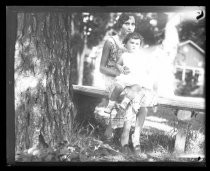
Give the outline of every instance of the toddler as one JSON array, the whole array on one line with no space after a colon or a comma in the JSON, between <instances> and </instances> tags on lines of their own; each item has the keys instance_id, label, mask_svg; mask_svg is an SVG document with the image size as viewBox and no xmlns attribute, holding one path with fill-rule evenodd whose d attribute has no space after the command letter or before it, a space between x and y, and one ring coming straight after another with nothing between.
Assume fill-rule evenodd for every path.
<instances>
[{"instance_id":1,"label":"toddler","mask_svg":"<svg viewBox=\"0 0 210 171\"><path fill-rule=\"evenodd\" d=\"M111 113L111 112L117 103L116 102L119 96L123 91L124 89L125 93L129 88L129 96L126 92L125 94L127 94L123 100L119 105L120 109L121 109L125 110L127 106L131 101L135 99L136 95L138 95L138 99L139 99L139 95L143 97L146 94L142 93L141 95L141 90L144 89L152 89L152 84L151 79L149 76L149 72L148 61L142 51L140 51L140 47L143 40L143 37L139 34L135 32L133 33L129 33L124 40L125 47L128 51L124 52L117 62L116 66L120 72L121 73L120 75L116 77L116 82L113 90L111 94L107 108L105 110L106 113ZM138 103L138 102L133 107L136 113L139 108Z\"/></svg>"}]
</instances>

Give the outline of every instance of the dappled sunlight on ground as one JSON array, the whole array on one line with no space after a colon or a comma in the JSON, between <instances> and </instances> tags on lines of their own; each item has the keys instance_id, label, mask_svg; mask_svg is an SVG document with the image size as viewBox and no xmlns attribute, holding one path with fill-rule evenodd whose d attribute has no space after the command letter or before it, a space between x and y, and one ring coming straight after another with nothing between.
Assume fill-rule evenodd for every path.
<instances>
[{"instance_id":1,"label":"dappled sunlight on ground","mask_svg":"<svg viewBox=\"0 0 210 171\"><path fill-rule=\"evenodd\" d=\"M148 116L147 119L148 121L159 122L169 122L164 118L162 118L154 116Z\"/></svg>"},{"instance_id":2,"label":"dappled sunlight on ground","mask_svg":"<svg viewBox=\"0 0 210 171\"><path fill-rule=\"evenodd\" d=\"M186 149L185 153L180 156L174 153L174 148L176 136L179 127L177 118L174 114L174 110L167 108L159 108L155 114L152 110L147 110L149 111L145 121L141 135L140 144L141 142L142 155L138 158L129 160L138 161L158 162L161 161L182 161L186 162L193 161L199 162L205 160L204 146L205 142L205 134L200 130L204 128L202 116L193 119L198 120L196 123L196 127L194 127L195 124L190 125L194 128L189 130L186 142ZM103 112L105 107L96 107L95 112L95 116L106 125L108 122L109 114ZM119 156L115 158L111 157L106 161L125 161L125 158L119 157ZM133 126L132 130L135 128ZM135 123L132 124L135 126Z\"/></svg>"},{"instance_id":3,"label":"dappled sunlight on ground","mask_svg":"<svg viewBox=\"0 0 210 171\"><path fill-rule=\"evenodd\" d=\"M174 131L174 129L177 131L174 127L167 125L167 121L168 122L166 119L154 116L148 116L145 121L144 126L144 128L146 128L150 127L158 129L165 132L169 132Z\"/></svg>"},{"instance_id":4,"label":"dappled sunlight on ground","mask_svg":"<svg viewBox=\"0 0 210 171\"><path fill-rule=\"evenodd\" d=\"M169 121L167 119L163 118L162 118L159 116L147 116L144 124L144 128L154 128L158 129L167 133L167 132L176 131L174 127L168 125ZM105 113L104 111L104 107L96 107L95 111L95 115L96 117L105 121L105 123L108 123L108 119L110 115L110 114ZM135 123L132 123L133 126L135 126Z\"/></svg>"}]
</instances>

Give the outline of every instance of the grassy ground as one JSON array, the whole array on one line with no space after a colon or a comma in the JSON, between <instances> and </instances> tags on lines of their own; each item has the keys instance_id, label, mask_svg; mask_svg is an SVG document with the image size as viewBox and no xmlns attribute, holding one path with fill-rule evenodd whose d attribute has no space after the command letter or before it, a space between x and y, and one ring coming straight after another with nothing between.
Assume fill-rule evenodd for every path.
<instances>
[{"instance_id":1,"label":"grassy ground","mask_svg":"<svg viewBox=\"0 0 210 171\"><path fill-rule=\"evenodd\" d=\"M178 124L177 118L174 114L174 111L166 108L159 108L155 114L152 110L149 110L147 117L145 121L143 130L142 131L140 140L141 144L142 152L142 158L138 160L155 161L190 161L194 160L197 161L200 156L204 157L205 138L204 133L205 128L204 115L197 115L195 119L194 117L189 124L182 123L182 125ZM185 130L188 128L188 134L186 142L185 153L185 158L178 157L174 155L174 148L175 140L178 129L176 128L183 126ZM118 135L120 132L118 130ZM132 128L131 134L133 130Z\"/></svg>"},{"instance_id":2,"label":"grassy ground","mask_svg":"<svg viewBox=\"0 0 210 171\"><path fill-rule=\"evenodd\" d=\"M108 117L104 115L104 119L97 119L95 123L90 123L85 126L74 125L74 132L69 142L62 144L56 149L47 152L47 155L39 154L39 156L29 160L27 154L27 159L21 159L21 157L16 156L16 161L46 161L87 162L175 162L193 162L198 162L205 161L204 149L205 145L204 127L205 127L203 115L198 115L189 127L188 135L186 145L186 155L182 157L174 155L174 144L178 126L178 121L172 110L161 108L160 107L156 113L151 112L150 110L146 119L142 133L140 139L142 153L139 157L132 154L128 156L120 152L120 148L119 139L122 129L115 129L115 139L111 142L106 142L102 139L106 126L105 122ZM101 116L97 112L100 112L96 110L96 117L97 116ZM134 130L132 127L130 136ZM132 145L130 141L130 147Z\"/></svg>"}]
</instances>

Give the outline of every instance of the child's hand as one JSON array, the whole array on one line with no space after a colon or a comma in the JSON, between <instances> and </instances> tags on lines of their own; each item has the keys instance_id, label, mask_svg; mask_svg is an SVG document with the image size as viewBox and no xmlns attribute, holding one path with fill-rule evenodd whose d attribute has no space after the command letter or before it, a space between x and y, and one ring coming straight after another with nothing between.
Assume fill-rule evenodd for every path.
<instances>
[{"instance_id":1,"label":"child's hand","mask_svg":"<svg viewBox=\"0 0 210 171\"><path fill-rule=\"evenodd\" d=\"M126 97L130 99L131 100L135 98L136 92L131 89L130 87L126 87L125 90Z\"/></svg>"},{"instance_id":2,"label":"child's hand","mask_svg":"<svg viewBox=\"0 0 210 171\"><path fill-rule=\"evenodd\" d=\"M120 73L120 74L124 74L124 67L123 66L119 66L118 64L118 69Z\"/></svg>"},{"instance_id":3,"label":"child's hand","mask_svg":"<svg viewBox=\"0 0 210 171\"><path fill-rule=\"evenodd\" d=\"M126 75L130 73L130 69L126 66L124 66L123 69L124 71L122 72Z\"/></svg>"}]
</instances>

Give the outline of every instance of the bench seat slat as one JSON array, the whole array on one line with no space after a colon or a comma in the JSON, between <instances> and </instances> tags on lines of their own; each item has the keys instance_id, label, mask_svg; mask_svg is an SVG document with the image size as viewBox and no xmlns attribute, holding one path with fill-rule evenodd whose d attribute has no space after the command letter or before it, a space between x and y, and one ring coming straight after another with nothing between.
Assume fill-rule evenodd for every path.
<instances>
[{"instance_id":1,"label":"bench seat slat","mask_svg":"<svg viewBox=\"0 0 210 171\"><path fill-rule=\"evenodd\" d=\"M165 107L169 107L173 108L190 110L203 111L205 110L205 99L203 98L185 97L178 96L175 96L171 97L159 97L158 100L158 105ZM74 85L73 84L73 88L76 92L90 96L97 97L107 97L108 95L108 91L107 93L104 89L92 86Z\"/></svg>"}]
</instances>

